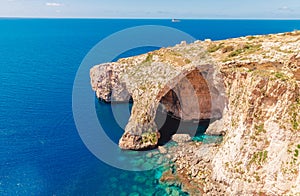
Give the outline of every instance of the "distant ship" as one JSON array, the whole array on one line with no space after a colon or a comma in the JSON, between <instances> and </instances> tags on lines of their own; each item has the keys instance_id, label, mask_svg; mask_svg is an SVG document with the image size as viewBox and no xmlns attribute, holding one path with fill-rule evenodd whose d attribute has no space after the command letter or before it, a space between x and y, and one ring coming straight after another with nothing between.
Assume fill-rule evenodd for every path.
<instances>
[{"instance_id":1,"label":"distant ship","mask_svg":"<svg viewBox=\"0 0 300 196\"><path fill-rule=\"evenodd\" d=\"M180 22L180 20L178 19L172 19L172 22Z\"/></svg>"}]
</instances>

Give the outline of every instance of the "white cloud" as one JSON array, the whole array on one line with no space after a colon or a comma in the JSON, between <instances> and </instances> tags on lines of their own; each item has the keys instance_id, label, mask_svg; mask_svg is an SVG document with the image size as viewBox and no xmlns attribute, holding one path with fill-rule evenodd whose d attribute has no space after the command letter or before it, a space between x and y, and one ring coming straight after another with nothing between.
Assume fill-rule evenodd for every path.
<instances>
[{"instance_id":1,"label":"white cloud","mask_svg":"<svg viewBox=\"0 0 300 196\"><path fill-rule=\"evenodd\" d=\"M293 11L293 9L291 9L291 8L287 6L282 6L284 7L280 7L279 10L282 11Z\"/></svg>"},{"instance_id":2,"label":"white cloud","mask_svg":"<svg viewBox=\"0 0 300 196\"><path fill-rule=\"evenodd\" d=\"M53 2L48 2L44 5L51 7L59 7L63 5L64 4Z\"/></svg>"}]
</instances>

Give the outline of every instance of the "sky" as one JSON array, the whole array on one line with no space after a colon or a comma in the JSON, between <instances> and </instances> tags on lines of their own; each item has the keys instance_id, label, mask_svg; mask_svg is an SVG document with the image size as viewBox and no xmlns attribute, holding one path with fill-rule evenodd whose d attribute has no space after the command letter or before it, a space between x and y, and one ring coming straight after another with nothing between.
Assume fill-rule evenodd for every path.
<instances>
[{"instance_id":1,"label":"sky","mask_svg":"<svg viewBox=\"0 0 300 196\"><path fill-rule=\"evenodd\" d=\"M300 18L300 0L211 0L207 1L199 0L140 0L0 0L0 17L28 17L51 18L181 18L189 18L193 19L210 18L235 18L276 19L286 19L284 18L296 19Z\"/></svg>"}]
</instances>

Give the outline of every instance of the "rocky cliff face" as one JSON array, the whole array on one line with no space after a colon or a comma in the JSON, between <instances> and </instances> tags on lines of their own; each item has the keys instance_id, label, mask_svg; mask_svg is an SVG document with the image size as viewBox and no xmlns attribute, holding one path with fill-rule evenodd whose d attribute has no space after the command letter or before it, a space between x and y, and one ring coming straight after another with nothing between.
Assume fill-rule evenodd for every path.
<instances>
[{"instance_id":1,"label":"rocky cliff face","mask_svg":"<svg viewBox=\"0 0 300 196\"><path fill-rule=\"evenodd\" d=\"M286 79L269 76L265 76L266 73L256 72L245 72L241 71L235 72L231 70L224 70L225 78L229 100L228 109L222 120L224 125L217 127L227 133L221 145L212 160L212 177L219 182L226 184L233 185L228 191L234 194L243 194L262 193L280 195L287 193L300 193L299 180L300 162L298 156L298 152L300 147L299 116L300 109L299 88L295 80Z\"/></svg>"},{"instance_id":2,"label":"rocky cliff face","mask_svg":"<svg viewBox=\"0 0 300 196\"><path fill-rule=\"evenodd\" d=\"M156 146L159 135L154 120L155 113L159 103L163 103L166 110L183 119L219 119L210 124L206 134L216 134L227 133L221 144L208 147L210 153L206 153L207 160L203 162L195 161L195 157L202 157L202 147L192 147L194 153L187 153L176 158L177 171L187 175L191 182L197 182L202 187L200 192L206 194L213 190L221 192L227 195L284 195L295 195L300 194L300 93L299 89L300 79L300 31L282 34L259 36L251 36L213 42L208 40L187 45L183 43L172 48L163 49L135 57L119 60L118 62L94 67L91 71L92 85L98 97L107 101L115 100L120 101L132 98L134 102L132 113L124 134L119 143L121 148L130 149L138 149ZM184 170L180 169L184 161ZM222 187L217 190L213 187Z\"/></svg>"},{"instance_id":3,"label":"rocky cliff face","mask_svg":"<svg viewBox=\"0 0 300 196\"><path fill-rule=\"evenodd\" d=\"M190 46L185 46L179 45L174 48L161 49L147 54L120 60L115 63L105 64L96 66L91 69L91 83L93 88L96 92L97 97L107 102L115 101L118 102L128 101L131 97L133 101L132 113L123 136L120 140L119 146L124 149L132 149L136 150L141 149L152 148L156 146L160 135L154 120L159 103L163 103L167 112L171 112L176 116L184 120L203 119L216 119L221 118L225 103L225 90L221 81L219 72L215 70L215 66L204 49L199 45L197 49ZM186 49L197 51L197 56L189 57ZM177 96L170 97L172 92ZM176 97L177 101L172 99Z\"/></svg>"},{"instance_id":4,"label":"rocky cliff face","mask_svg":"<svg viewBox=\"0 0 300 196\"><path fill-rule=\"evenodd\" d=\"M170 90L164 88L160 91L156 97L165 108L166 111L173 114L174 116L186 121L210 119L220 119L225 106L226 97L224 95L224 89L221 83L213 82L214 76L215 71L211 65L206 65L201 67L199 66L194 69L194 70L186 72L174 78L173 77L167 86Z\"/></svg>"}]
</instances>

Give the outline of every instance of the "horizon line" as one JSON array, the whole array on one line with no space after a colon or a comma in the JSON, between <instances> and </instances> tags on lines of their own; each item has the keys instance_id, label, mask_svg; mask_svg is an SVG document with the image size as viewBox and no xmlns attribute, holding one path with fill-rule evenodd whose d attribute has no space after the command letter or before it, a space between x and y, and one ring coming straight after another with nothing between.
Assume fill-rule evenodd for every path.
<instances>
[{"instance_id":1,"label":"horizon line","mask_svg":"<svg viewBox=\"0 0 300 196\"><path fill-rule=\"evenodd\" d=\"M103 17L46 17L45 15L45 17L17 16L0 16L0 19L43 19L135 19L161 20L170 20L174 19L185 20L300 20L300 18L216 18L210 17L212 18L207 17L199 18L169 18L165 17L161 18L152 17L154 18L146 17Z\"/></svg>"}]
</instances>

